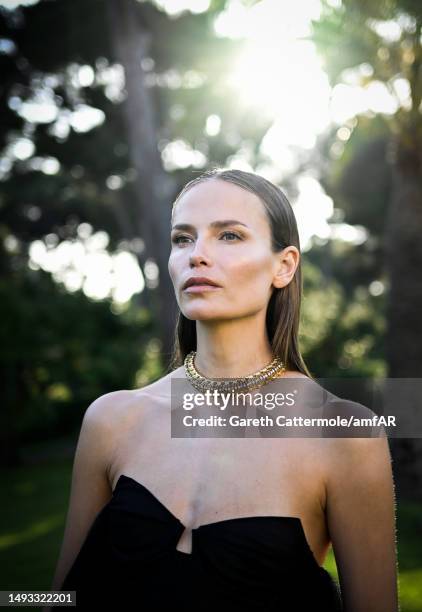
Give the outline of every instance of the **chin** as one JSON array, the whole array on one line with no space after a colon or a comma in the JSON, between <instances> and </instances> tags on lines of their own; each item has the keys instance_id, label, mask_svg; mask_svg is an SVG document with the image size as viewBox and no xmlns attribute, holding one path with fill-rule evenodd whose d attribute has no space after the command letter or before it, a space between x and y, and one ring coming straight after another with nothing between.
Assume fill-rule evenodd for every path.
<instances>
[{"instance_id":1,"label":"chin","mask_svg":"<svg viewBox=\"0 0 422 612\"><path fill-rule=\"evenodd\" d=\"M190 313L184 316L188 319L196 321L208 321L215 320L218 318L210 314L200 312L197 313Z\"/></svg>"},{"instance_id":2,"label":"chin","mask_svg":"<svg viewBox=\"0 0 422 612\"><path fill-rule=\"evenodd\" d=\"M205 305L202 307L198 306L183 310L182 313L187 319L194 320L199 320L203 321L210 320L221 319L222 317L210 308Z\"/></svg>"}]
</instances>

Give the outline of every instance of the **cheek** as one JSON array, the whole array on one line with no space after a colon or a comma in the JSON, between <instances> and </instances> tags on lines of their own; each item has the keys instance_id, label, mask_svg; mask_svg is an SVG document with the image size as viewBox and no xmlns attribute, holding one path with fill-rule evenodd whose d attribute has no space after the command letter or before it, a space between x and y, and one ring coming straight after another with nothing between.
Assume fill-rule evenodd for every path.
<instances>
[{"instance_id":1,"label":"cheek","mask_svg":"<svg viewBox=\"0 0 422 612\"><path fill-rule=\"evenodd\" d=\"M174 255L170 255L169 257L168 264L168 268L169 274L172 280L174 281L177 277L177 272L178 268L177 263L177 259Z\"/></svg>"},{"instance_id":2,"label":"cheek","mask_svg":"<svg viewBox=\"0 0 422 612\"><path fill-rule=\"evenodd\" d=\"M267 289L271 282L271 265L272 261L266 252L258 252L254 254L250 253L241 256L231 263L227 271L227 280L238 288L258 289Z\"/></svg>"}]
</instances>

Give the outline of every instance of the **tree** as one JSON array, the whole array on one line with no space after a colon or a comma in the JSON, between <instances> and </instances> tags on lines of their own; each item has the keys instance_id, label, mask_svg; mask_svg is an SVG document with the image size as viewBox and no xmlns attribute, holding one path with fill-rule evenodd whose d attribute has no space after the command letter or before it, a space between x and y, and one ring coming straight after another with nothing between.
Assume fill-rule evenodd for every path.
<instances>
[{"instance_id":1,"label":"tree","mask_svg":"<svg viewBox=\"0 0 422 612\"><path fill-rule=\"evenodd\" d=\"M269 125L269 118L257 116L253 109L239 111L235 100L227 99L225 83L227 69L239 43L217 37L213 30L213 18L226 6L223 0L214 0L207 12L193 15L188 12L172 18L150 2L98 0L89 3L41 0L38 4L0 13L0 29L10 44L1 58L5 85L2 92L2 104L6 119L0 131L0 138L6 147L23 136L35 145L35 151L23 160L15 160L5 178L4 212L8 219L8 229L15 237L22 238L20 228L10 223L22 201L22 189L29 193L35 205L38 196L42 200L40 223L31 222L32 238L44 236L52 231L74 236L79 222L87 221L111 234L111 249L124 240L129 249L132 244L142 270L152 259L159 271L159 281L148 283L140 299L152 309L160 324L163 361L167 362L171 348L176 304L167 268L170 243L170 209L173 198L193 172L210 164L224 165L244 139L259 142ZM34 102L37 96L49 99L56 112L42 122L24 118L24 104ZM170 168L163 163L167 147L176 142L183 144L198 161ZM74 115L87 108L95 108L101 118L95 127L82 132L75 126ZM35 168L34 159L42 156L57 159L61 167L56 176L44 176ZM206 134L205 125L210 114L220 116L227 137ZM58 203L54 207L43 197L46 193ZM39 44L41 32L44 45Z\"/></svg>"},{"instance_id":2,"label":"tree","mask_svg":"<svg viewBox=\"0 0 422 612\"><path fill-rule=\"evenodd\" d=\"M33 273L30 252L35 240L43 243L46 249L80 241L81 229L87 224L109 236L109 253L123 249L135 254L146 279L146 288L133 302L134 309L151 313L149 332L161 339L162 362L167 363L171 347L175 302L167 267L170 238L170 211L172 200L184 183L208 164L224 165L245 138L257 144L269 126L269 118L257 116L253 109L238 110L237 101L227 99L225 83L231 56L240 44L215 36L212 20L226 2L214 0L208 12L194 15L186 11L174 19L150 2L97 0L87 3L82 0L42 0L38 3L9 10L0 6L0 69L1 73L0 104L2 119L0 126L0 267L4 291L12 287L16 312L27 313L27 275ZM61 384L60 373L47 361L48 385L39 385L38 402L31 393L19 400L12 394L21 368L17 360L10 362L2 409L4 420L21 428L22 404L36 415L46 397L46 389L56 382ZM81 321L90 319L94 308L88 298L62 295L56 299L63 286L44 285L40 275L32 274L32 286L40 281L40 292L34 291L34 314L44 301L43 308L55 310L57 303L73 305ZM122 334L129 355L133 355L133 342L145 340L134 321L133 336ZM209 115L219 116L223 127L221 134L209 134L205 128ZM172 146L184 146L189 162L175 163ZM32 337L29 326L22 326L29 338L20 334L16 352L20 354ZM36 364L25 361L26 380L37 379ZM61 327L53 342L65 345L70 328ZM101 355L94 352L89 367L101 369ZM135 384L133 368L126 368L126 387ZM71 379L75 389L85 374L79 370ZM8 352L3 343L3 364L7 366ZM149 274L154 262L160 275ZM46 325L53 325L54 315L45 318ZM11 444L7 456L18 456ZM108 312L108 302L100 310ZM86 400L77 394L81 405Z\"/></svg>"},{"instance_id":3,"label":"tree","mask_svg":"<svg viewBox=\"0 0 422 612\"><path fill-rule=\"evenodd\" d=\"M391 175L390 196L384 214L379 219L382 225L384 266L388 277L386 352L388 376L397 378L420 377L422 372L422 345L417 339L422 336L422 277L420 273L422 262L422 247L419 239L422 229L422 128L421 111L422 89L422 8L420 2L413 0L391 0L383 2L362 0L344 0L340 6L335 7L326 2L321 20L313 24L313 37L324 60L332 85L342 82L347 70L354 70L354 75L365 88L375 83L384 85L396 101L397 109L393 114L384 117L387 139L380 140L378 150L383 151L385 165L390 168ZM419 439L400 440L395 438L392 442L392 452L396 462L397 485L400 492L413 496L421 490L422 468L422 445ZM408 98L400 94L406 82L409 93ZM370 194L360 176L361 191ZM376 198L371 197L371 207L377 203ZM347 196L343 190L344 200L353 201ZM411 401L401 396L400 401Z\"/></svg>"}]
</instances>

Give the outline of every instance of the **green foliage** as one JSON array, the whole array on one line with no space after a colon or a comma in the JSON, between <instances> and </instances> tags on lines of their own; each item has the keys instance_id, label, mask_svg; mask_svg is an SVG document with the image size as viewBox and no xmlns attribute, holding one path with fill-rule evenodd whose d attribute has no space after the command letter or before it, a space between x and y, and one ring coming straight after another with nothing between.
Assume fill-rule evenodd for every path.
<instances>
[{"instance_id":1,"label":"green foliage","mask_svg":"<svg viewBox=\"0 0 422 612\"><path fill-rule=\"evenodd\" d=\"M367 28L364 14L352 6L348 9L344 2L337 8L332 7L326 3L322 3L324 9L321 20L313 21L313 39L323 59L324 68L327 72L332 86L337 83L342 72L347 68L354 67L366 62L371 62L374 57L374 52L380 44L380 37L368 27ZM341 53L338 52L341 47Z\"/></svg>"},{"instance_id":2,"label":"green foliage","mask_svg":"<svg viewBox=\"0 0 422 612\"><path fill-rule=\"evenodd\" d=\"M382 296L373 297L364 285L358 286L352 281L348 290L346 284L347 274L337 273L333 269L330 276L324 276L321 265L315 265L306 258L304 264L304 296L302 304L300 343L307 363L312 364L311 373L316 377L379 377L385 374L383 338L385 330L384 305ZM339 268L354 259L345 254L343 258L337 255L332 259Z\"/></svg>"},{"instance_id":3,"label":"green foliage","mask_svg":"<svg viewBox=\"0 0 422 612\"><path fill-rule=\"evenodd\" d=\"M23 438L40 436L75 424L88 403L103 392L145 384L160 374L158 352L154 342L159 326L154 309L144 310L145 320L139 320L135 301L127 313L112 314L110 301L95 303L80 292L68 294L46 274L28 269L29 249L33 240L49 241L78 240L78 227L85 222L110 236L109 249L124 248L137 256L141 266L150 254L142 252L143 226L139 202L148 207L154 202L144 202L142 189L134 191L137 174L130 161L122 110L126 97L124 77L115 62L106 10L108 4L98 0L88 3L81 0L42 1L10 11L0 7L0 36L8 42L0 53L0 68L3 86L0 107L3 120L0 126L0 270L3 278L0 282L2 331L0 357L5 373L2 416L10 434L17 431ZM241 114L224 93L227 68L239 44L216 36L211 21L226 5L222 0L214 0L208 12L196 15L185 12L175 20L149 2L134 2L140 35L145 35L148 56L142 66L157 121L156 145L160 151L172 140L182 139L213 163L223 164L245 137L259 140L269 124L246 108ZM72 119L83 105L94 108L105 120L90 129L80 129ZM50 118L24 117L25 104L36 102L40 96L56 109ZM208 136L203 129L210 113L221 115L223 132L231 138ZM11 152L16 141L23 137L35 145L29 158L16 156ZM177 189L191 176L192 166L174 170ZM57 172L44 171L44 160L53 158ZM79 78L82 66L91 77L84 81Z\"/></svg>"},{"instance_id":4,"label":"green foliage","mask_svg":"<svg viewBox=\"0 0 422 612\"><path fill-rule=\"evenodd\" d=\"M343 0L340 6L334 7L324 0L321 20L313 21L312 38L317 47L332 85L342 82L347 72L352 70L359 84L363 86L377 80L385 84L394 96L394 80L399 78L407 80L410 91L410 108L398 99L398 110L389 122L392 132L400 137L405 146L420 141L422 130L420 115L420 105L422 98L422 49L421 45L422 25L422 12L421 3L416 0ZM396 34L391 35L391 25L396 26Z\"/></svg>"},{"instance_id":5,"label":"green foliage","mask_svg":"<svg viewBox=\"0 0 422 612\"><path fill-rule=\"evenodd\" d=\"M386 222L392 201L394 165L417 167L422 125L420 114L420 95L422 83L420 35L422 22L420 2L391 0L344 0L338 6L324 0L321 19L313 22L313 38L333 86L352 83L363 87L380 80L394 96L394 81L399 78L409 83L410 99L407 103L398 102L397 112L387 115L368 112L347 120L341 128L335 127L319 141L315 158L320 170L321 183L335 204L334 221L362 227L368 237L356 245L331 240L325 244L315 245L309 253L309 260L324 272L324 280L331 291L333 285L339 289L341 298L334 302L338 307L329 333L310 349L309 359L335 375L336 369L351 375L381 376L386 369L383 339L386 330L385 305L389 284L387 280L390 262L385 260L386 244ZM374 281L378 282L374 296L369 289Z\"/></svg>"},{"instance_id":6,"label":"green foliage","mask_svg":"<svg viewBox=\"0 0 422 612\"><path fill-rule=\"evenodd\" d=\"M58 430L76 426L89 403L104 393L122 388L133 388L136 374L143 368L146 343L153 332L150 318L138 320L136 311L117 315L111 311L109 299L99 302L90 301L80 292L69 294L52 280L49 274L39 271L29 271L0 283L0 318L1 368L4 373L2 410L8 414L23 439L52 433L54 425Z\"/></svg>"},{"instance_id":7,"label":"green foliage","mask_svg":"<svg viewBox=\"0 0 422 612\"><path fill-rule=\"evenodd\" d=\"M332 160L328 176L324 177L324 185L327 191L335 200L344 213L343 221L352 225L361 225L367 228L374 237L382 232L382 225L379 220L385 217L390 204L392 185L392 175L389 161L391 146L388 124L382 116L370 118L361 115L351 131L351 135L344 147L344 153L337 159Z\"/></svg>"}]
</instances>

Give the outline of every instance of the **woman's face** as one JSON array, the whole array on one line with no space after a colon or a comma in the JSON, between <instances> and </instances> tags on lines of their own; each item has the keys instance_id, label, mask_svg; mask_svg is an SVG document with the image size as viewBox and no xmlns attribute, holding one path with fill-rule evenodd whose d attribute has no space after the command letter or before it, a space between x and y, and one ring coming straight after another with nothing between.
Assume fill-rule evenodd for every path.
<instances>
[{"instance_id":1,"label":"woman's face","mask_svg":"<svg viewBox=\"0 0 422 612\"><path fill-rule=\"evenodd\" d=\"M180 310L188 319L195 320L231 319L252 315L267 307L273 288L274 275L280 270L280 256L271 251L271 230L263 205L257 196L231 183L216 179L210 179L196 185L188 190L179 200L174 209L171 234L172 247L168 266ZM219 285L208 290L190 289L184 290L183 286L187 279L193 276L207 277ZM233 220L225 226L212 225L226 220Z\"/></svg>"}]
</instances>

